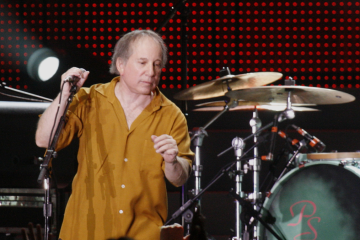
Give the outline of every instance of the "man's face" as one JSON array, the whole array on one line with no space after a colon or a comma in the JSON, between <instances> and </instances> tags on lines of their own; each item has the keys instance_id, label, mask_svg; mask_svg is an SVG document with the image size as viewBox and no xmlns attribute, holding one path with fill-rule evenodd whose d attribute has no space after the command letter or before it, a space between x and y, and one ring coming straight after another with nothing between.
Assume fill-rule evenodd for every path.
<instances>
[{"instance_id":1,"label":"man's face","mask_svg":"<svg viewBox=\"0 0 360 240\"><path fill-rule=\"evenodd\" d=\"M134 42L131 46L132 50L132 54L129 58L125 64L121 59L118 59L117 64L117 68L120 74L122 84L126 87L133 93L145 95L148 95L155 89L159 82L162 68L162 53L160 45L156 41L149 37L143 37Z\"/></svg>"}]
</instances>

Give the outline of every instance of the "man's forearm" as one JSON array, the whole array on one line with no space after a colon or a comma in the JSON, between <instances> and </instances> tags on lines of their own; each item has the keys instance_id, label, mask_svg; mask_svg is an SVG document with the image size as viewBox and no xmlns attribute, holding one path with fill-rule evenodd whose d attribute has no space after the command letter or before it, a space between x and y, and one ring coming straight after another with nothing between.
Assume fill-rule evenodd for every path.
<instances>
[{"instance_id":1,"label":"man's forearm","mask_svg":"<svg viewBox=\"0 0 360 240\"><path fill-rule=\"evenodd\" d=\"M51 130L55 121L56 127L62 115L66 105L64 100L67 100L64 96L59 111L56 121L55 120L55 116L58 109L59 99L59 94L52 103L45 111L40 118L38 124L35 137L37 146L42 147L48 147L48 144L50 137Z\"/></svg>"},{"instance_id":2,"label":"man's forearm","mask_svg":"<svg viewBox=\"0 0 360 240\"><path fill-rule=\"evenodd\" d=\"M172 183L177 186L180 186L184 184L187 180L189 176L190 168L189 162L185 159L177 156L176 158L177 160L172 163L169 163L165 162L165 175L168 180Z\"/></svg>"}]
</instances>

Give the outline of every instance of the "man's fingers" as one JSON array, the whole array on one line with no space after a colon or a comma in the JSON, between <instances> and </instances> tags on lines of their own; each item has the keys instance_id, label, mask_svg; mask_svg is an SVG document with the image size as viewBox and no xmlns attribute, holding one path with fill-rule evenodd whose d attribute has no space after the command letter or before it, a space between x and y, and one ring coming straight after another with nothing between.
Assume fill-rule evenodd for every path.
<instances>
[{"instance_id":1,"label":"man's fingers","mask_svg":"<svg viewBox=\"0 0 360 240\"><path fill-rule=\"evenodd\" d=\"M35 240L35 236L34 232L33 225L30 221L28 224L29 234L29 239L31 240Z\"/></svg>"},{"instance_id":2,"label":"man's fingers","mask_svg":"<svg viewBox=\"0 0 360 240\"><path fill-rule=\"evenodd\" d=\"M37 233L37 240L42 240L43 239L42 236L41 225L39 224L36 225Z\"/></svg>"},{"instance_id":3,"label":"man's fingers","mask_svg":"<svg viewBox=\"0 0 360 240\"><path fill-rule=\"evenodd\" d=\"M159 142L155 143L154 144L154 148L157 149L158 149L166 145L170 145L174 147L177 146L175 141L172 139L166 139Z\"/></svg>"},{"instance_id":4,"label":"man's fingers","mask_svg":"<svg viewBox=\"0 0 360 240\"><path fill-rule=\"evenodd\" d=\"M172 137L168 135L164 134L159 136L153 135L151 137L154 143L157 143L166 139L172 139Z\"/></svg>"},{"instance_id":5,"label":"man's fingers","mask_svg":"<svg viewBox=\"0 0 360 240\"><path fill-rule=\"evenodd\" d=\"M24 240L29 240L28 236L27 236L25 228L21 228L21 233Z\"/></svg>"},{"instance_id":6,"label":"man's fingers","mask_svg":"<svg viewBox=\"0 0 360 240\"><path fill-rule=\"evenodd\" d=\"M155 142L155 139L158 137L156 135L152 135L151 138L152 141Z\"/></svg>"},{"instance_id":7,"label":"man's fingers","mask_svg":"<svg viewBox=\"0 0 360 240\"><path fill-rule=\"evenodd\" d=\"M174 153L170 151L173 150L174 150L175 153L177 149L177 147L172 144L166 144L162 146L161 147L156 149L157 154L158 153L162 153L161 154L165 153L165 152L169 154L173 154Z\"/></svg>"}]
</instances>

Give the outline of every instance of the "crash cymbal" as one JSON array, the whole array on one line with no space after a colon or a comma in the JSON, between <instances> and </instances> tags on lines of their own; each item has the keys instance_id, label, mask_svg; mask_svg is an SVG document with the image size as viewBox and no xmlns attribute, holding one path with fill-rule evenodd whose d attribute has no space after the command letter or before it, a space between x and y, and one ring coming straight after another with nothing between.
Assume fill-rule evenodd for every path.
<instances>
[{"instance_id":1,"label":"crash cymbal","mask_svg":"<svg viewBox=\"0 0 360 240\"><path fill-rule=\"evenodd\" d=\"M205 99L222 96L228 91L228 86L233 90L243 89L248 88L262 86L273 82L279 79L283 76L281 73L275 72L256 72L254 73L248 73L237 75L227 75L223 77L207 82L191 87L180 92L174 95L174 98L180 100L196 100Z\"/></svg>"},{"instance_id":2,"label":"crash cymbal","mask_svg":"<svg viewBox=\"0 0 360 240\"><path fill-rule=\"evenodd\" d=\"M314 87L296 86L262 86L264 87L259 87L247 89L243 89L226 93L227 97L249 101L255 101L265 103L280 103L287 104L288 92L291 91L291 97L290 99L292 104L315 104L319 105L334 104L338 104L350 102L355 100L355 97L349 94L339 91L330 89Z\"/></svg>"},{"instance_id":3,"label":"crash cymbal","mask_svg":"<svg viewBox=\"0 0 360 240\"><path fill-rule=\"evenodd\" d=\"M257 110L281 111L283 111L286 109L286 105L256 105ZM247 105L248 106L245 105L241 106L237 106L233 108L230 108L229 111L236 111L249 110L253 111L255 107L256 106ZM205 112L212 111L221 111L225 108L223 107L217 106L219 107L206 107L194 109L193 111L207 111ZM320 110L312 108L304 107L292 107L293 110L298 112L309 111L320 111Z\"/></svg>"},{"instance_id":4,"label":"crash cymbal","mask_svg":"<svg viewBox=\"0 0 360 240\"><path fill-rule=\"evenodd\" d=\"M256 102L240 100L237 101L237 106L259 106L263 105L280 106L278 107L286 106L286 104L282 103L272 103ZM222 107L226 105L227 103L224 101L211 101L213 102L209 102L201 103L194 106L198 107ZM295 106L316 106L316 104L302 104L301 104L296 103L291 105Z\"/></svg>"}]
</instances>

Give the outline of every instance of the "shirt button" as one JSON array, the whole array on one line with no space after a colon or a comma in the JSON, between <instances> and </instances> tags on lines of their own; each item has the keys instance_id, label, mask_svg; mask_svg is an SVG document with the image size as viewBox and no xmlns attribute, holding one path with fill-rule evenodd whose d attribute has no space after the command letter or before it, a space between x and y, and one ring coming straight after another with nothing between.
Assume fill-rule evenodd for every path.
<instances>
[{"instance_id":1,"label":"shirt button","mask_svg":"<svg viewBox=\"0 0 360 240\"><path fill-rule=\"evenodd\" d=\"M119 213L122 214L123 214L123 210L119 210Z\"/></svg>"},{"instance_id":2,"label":"shirt button","mask_svg":"<svg viewBox=\"0 0 360 240\"><path fill-rule=\"evenodd\" d=\"M126 162L128 162L128 159L126 158L123 160Z\"/></svg>"},{"instance_id":3,"label":"shirt button","mask_svg":"<svg viewBox=\"0 0 360 240\"><path fill-rule=\"evenodd\" d=\"M125 185L123 184L120 186L123 188L125 188Z\"/></svg>"}]
</instances>

